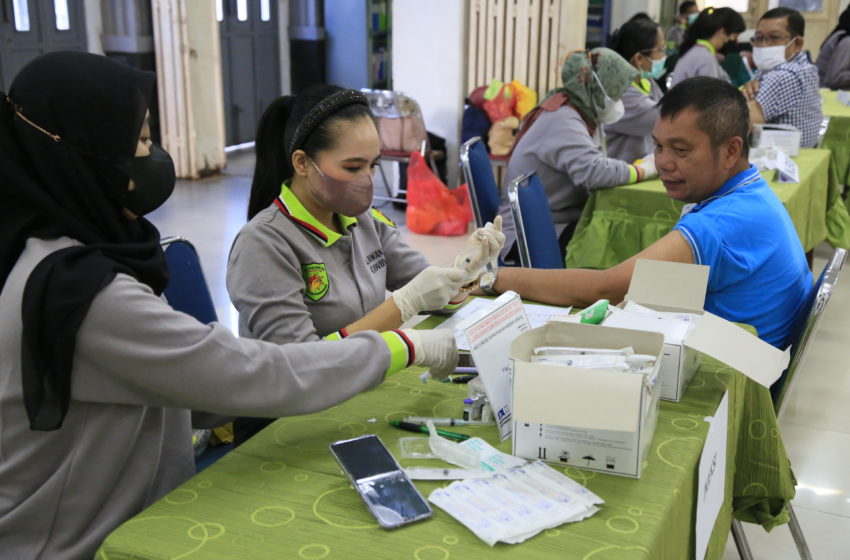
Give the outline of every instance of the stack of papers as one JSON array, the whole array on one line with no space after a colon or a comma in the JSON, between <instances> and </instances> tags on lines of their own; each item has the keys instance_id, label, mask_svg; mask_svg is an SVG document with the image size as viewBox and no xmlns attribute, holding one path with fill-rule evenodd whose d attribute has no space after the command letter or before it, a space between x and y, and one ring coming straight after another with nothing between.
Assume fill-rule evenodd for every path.
<instances>
[{"instance_id":1,"label":"stack of papers","mask_svg":"<svg viewBox=\"0 0 850 560\"><path fill-rule=\"evenodd\" d=\"M500 541L511 544L520 543L542 531L569 522L579 521L591 516L598 511L596 505L604 503L602 499L571 479L541 462L537 461L530 464L513 468L485 478L457 481L444 488L440 488L431 493L429 500L459 521L490 546Z\"/></svg>"}]
</instances>

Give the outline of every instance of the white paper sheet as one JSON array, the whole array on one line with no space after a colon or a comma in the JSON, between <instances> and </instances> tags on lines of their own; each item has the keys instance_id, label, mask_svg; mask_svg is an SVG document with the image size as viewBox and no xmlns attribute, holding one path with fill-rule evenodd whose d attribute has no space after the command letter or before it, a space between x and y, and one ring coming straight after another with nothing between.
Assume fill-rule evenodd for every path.
<instances>
[{"instance_id":1,"label":"white paper sheet","mask_svg":"<svg viewBox=\"0 0 850 560\"><path fill-rule=\"evenodd\" d=\"M481 318L473 322L462 323L472 356L482 380L499 429L500 437L504 441L511 433L511 401L512 397L511 376L512 367L508 354L511 342L523 332L531 329L518 293L506 292L497 298L492 309Z\"/></svg>"},{"instance_id":2,"label":"white paper sheet","mask_svg":"<svg viewBox=\"0 0 850 560\"><path fill-rule=\"evenodd\" d=\"M697 507L695 527L695 559L700 560L704 559L712 532L725 495L727 437L728 417L728 392L726 392L717 408L714 417L706 418L710 425L699 464L699 474L697 492Z\"/></svg>"},{"instance_id":3,"label":"white paper sheet","mask_svg":"<svg viewBox=\"0 0 850 560\"><path fill-rule=\"evenodd\" d=\"M462 328L464 322L468 319L473 321L482 317L496 306L495 300L484 298L473 298L448 319L435 328L441 329L446 328L451 329L455 334L456 343L459 350L466 351L470 350L468 342ZM572 308L541 305L537 304L522 304L531 327L536 328L542 326L553 316L568 315Z\"/></svg>"}]
</instances>

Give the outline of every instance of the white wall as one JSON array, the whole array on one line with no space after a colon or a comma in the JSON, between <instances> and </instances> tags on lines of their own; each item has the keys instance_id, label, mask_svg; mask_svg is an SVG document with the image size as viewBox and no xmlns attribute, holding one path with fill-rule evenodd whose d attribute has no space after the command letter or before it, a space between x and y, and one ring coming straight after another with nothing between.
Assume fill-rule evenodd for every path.
<instances>
[{"instance_id":1,"label":"white wall","mask_svg":"<svg viewBox=\"0 0 850 560\"><path fill-rule=\"evenodd\" d=\"M646 12L654 21L659 21L660 16L661 4L661 0L623 0L621 1L612 2L611 27L612 32L638 12Z\"/></svg>"},{"instance_id":2,"label":"white wall","mask_svg":"<svg viewBox=\"0 0 850 560\"><path fill-rule=\"evenodd\" d=\"M449 186L457 185L460 130L463 109L466 54L466 32L467 2L458 0L392 0L392 71L393 89L408 94L420 104L427 129L447 140L447 165L449 176Z\"/></svg>"}]
</instances>

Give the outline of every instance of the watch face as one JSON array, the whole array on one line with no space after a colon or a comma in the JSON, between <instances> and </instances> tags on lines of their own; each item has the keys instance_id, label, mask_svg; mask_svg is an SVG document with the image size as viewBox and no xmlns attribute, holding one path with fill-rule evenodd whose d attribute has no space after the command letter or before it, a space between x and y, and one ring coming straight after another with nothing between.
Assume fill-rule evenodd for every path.
<instances>
[{"instance_id":1,"label":"watch face","mask_svg":"<svg viewBox=\"0 0 850 560\"><path fill-rule=\"evenodd\" d=\"M480 285L485 286L492 287L495 281L496 277L496 273L492 270L488 270L483 273L480 280Z\"/></svg>"}]
</instances>

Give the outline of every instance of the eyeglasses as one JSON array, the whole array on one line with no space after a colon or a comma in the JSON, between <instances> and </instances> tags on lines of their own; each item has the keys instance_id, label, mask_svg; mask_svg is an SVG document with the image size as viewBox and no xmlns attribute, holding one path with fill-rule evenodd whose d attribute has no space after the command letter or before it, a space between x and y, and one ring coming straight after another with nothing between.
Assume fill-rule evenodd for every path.
<instances>
[{"instance_id":1,"label":"eyeglasses","mask_svg":"<svg viewBox=\"0 0 850 560\"><path fill-rule=\"evenodd\" d=\"M789 35L771 35L765 36L757 34L751 38L751 44L755 46L768 45L778 45L789 40L789 39L793 40L797 36Z\"/></svg>"}]
</instances>

